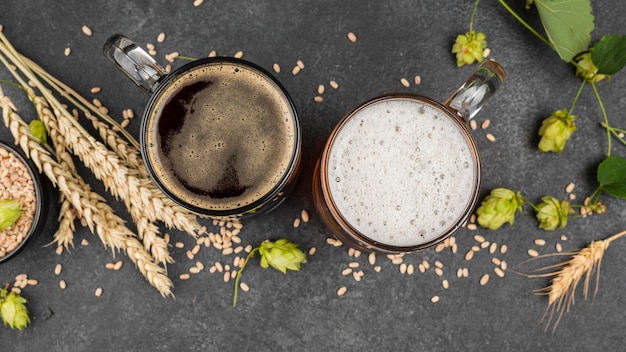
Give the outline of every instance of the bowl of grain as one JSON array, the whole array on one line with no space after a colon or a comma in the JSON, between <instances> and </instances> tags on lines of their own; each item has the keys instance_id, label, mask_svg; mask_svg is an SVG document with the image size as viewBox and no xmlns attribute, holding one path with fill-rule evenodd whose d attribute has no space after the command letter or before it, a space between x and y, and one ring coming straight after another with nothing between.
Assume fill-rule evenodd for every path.
<instances>
[{"instance_id":1,"label":"bowl of grain","mask_svg":"<svg viewBox=\"0 0 626 352\"><path fill-rule=\"evenodd\" d=\"M0 228L0 263L6 261L14 256L25 247L30 238L37 232L44 210L44 198L42 186L38 175L32 163L27 160L18 150L0 141L0 204L4 205L0 210L0 223L4 223Z\"/></svg>"}]
</instances>

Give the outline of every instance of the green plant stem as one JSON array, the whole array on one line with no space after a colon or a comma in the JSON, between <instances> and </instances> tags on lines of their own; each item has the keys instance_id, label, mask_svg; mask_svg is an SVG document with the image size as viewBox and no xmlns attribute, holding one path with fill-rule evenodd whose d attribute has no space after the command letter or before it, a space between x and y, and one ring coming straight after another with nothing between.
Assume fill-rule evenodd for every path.
<instances>
[{"instance_id":1,"label":"green plant stem","mask_svg":"<svg viewBox=\"0 0 626 352\"><path fill-rule=\"evenodd\" d=\"M514 11L508 5L504 0L499 0L500 4L515 18L525 27L532 33L547 45L553 49L554 49L554 46L545 38L540 34L525 21Z\"/></svg>"},{"instance_id":2,"label":"green plant stem","mask_svg":"<svg viewBox=\"0 0 626 352\"><path fill-rule=\"evenodd\" d=\"M233 307L237 306L236 305L238 294L238 290L240 278L244 269L246 266L249 260L254 254L255 252L259 251L260 247L256 247L250 251L241 267L238 271L235 279L235 283L233 301Z\"/></svg>"},{"instance_id":3,"label":"green plant stem","mask_svg":"<svg viewBox=\"0 0 626 352\"><path fill-rule=\"evenodd\" d=\"M603 122L601 125L603 127L617 138L618 141L625 145L626 145L626 140L624 139L624 135L626 132L626 130L621 129L613 127ZM621 136L619 135L622 134Z\"/></svg>"},{"instance_id":4,"label":"green plant stem","mask_svg":"<svg viewBox=\"0 0 626 352\"><path fill-rule=\"evenodd\" d=\"M473 31L473 25L475 16L477 12L478 5L480 0L476 0L471 15L469 28L469 32L472 33Z\"/></svg>"},{"instance_id":5,"label":"green plant stem","mask_svg":"<svg viewBox=\"0 0 626 352\"><path fill-rule=\"evenodd\" d=\"M596 86L595 82L591 82L591 85L601 110L604 122L607 126L611 126L609 124L608 117L606 111L606 110L603 104ZM612 155L611 154L612 144L611 133L609 129L607 129L607 157Z\"/></svg>"},{"instance_id":6,"label":"green plant stem","mask_svg":"<svg viewBox=\"0 0 626 352\"><path fill-rule=\"evenodd\" d=\"M571 115L573 112L577 102L583 89L586 84L587 81L583 80L582 79L582 83L577 92L574 99L570 109L568 113Z\"/></svg>"}]
</instances>

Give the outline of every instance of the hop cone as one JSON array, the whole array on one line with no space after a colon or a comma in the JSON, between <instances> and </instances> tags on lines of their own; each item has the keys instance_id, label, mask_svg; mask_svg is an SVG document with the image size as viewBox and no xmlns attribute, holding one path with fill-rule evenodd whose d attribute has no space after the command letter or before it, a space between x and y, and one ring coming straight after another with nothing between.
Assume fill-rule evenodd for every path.
<instances>
[{"instance_id":1,"label":"hop cone","mask_svg":"<svg viewBox=\"0 0 626 352\"><path fill-rule=\"evenodd\" d=\"M19 218L22 215L23 211L21 208L21 204L19 201L12 199L4 199L0 201L0 231L5 229L13 225Z\"/></svg>"},{"instance_id":2,"label":"hop cone","mask_svg":"<svg viewBox=\"0 0 626 352\"><path fill-rule=\"evenodd\" d=\"M553 112L548 118L544 120L538 134L542 137L538 147L541 152L561 152L564 148L566 143L574 132L577 130L574 121L577 117L568 113L567 109L564 109Z\"/></svg>"},{"instance_id":3,"label":"hop cone","mask_svg":"<svg viewBox=\"0 0 626 352\"><path fill-rule=\"evenodd\" d=\"M476 212L478 216L477 220L480 226L488 228L491 230L496 230L507 222L512 225L514 223L515 213L517 210L521 211L525 201L520 192L516 193L508 189L502 188L497 188L492 190L490 194L485 198Z\"/></svg>"},{"instance_id":4,"label":"hop cone","mask_svg":"<svg viewBox=\"0 0 626 352\"><path fill-rule=\"evenodd\" d=\"M30 322L29 313L26 306L27 300L14 292L6 293L6 290L0 288L0 297L4 297L4 299L0 299L0 314L5 326L8 326L13 329L17 328L19 330L24 329Z\"/></svg>"},{"instance_id":5,"label":"hop cone","mask_svg":"<svg viewBox=\"0 0 626 352\"><path fill-rule=\"evenodd\" d=\"M455 43L453 44L451 52L456 55L457 62L457 66L461 67L466 64L471 64L475 62L483 62L483 53L487 45L485 33L472 31L464 34L459 34L456 39Z\"/></svg>"},{"instance_id":6,"label":"hop cone","mask_svg":"<svg viewBox=\"0 0 626 352\"><path fill-rule=\"evenodd\" d=\"M577 67L576 74L582 78L586 81L591 82L598 82L605 79L608 79L610 76L603 74L597 74L598 68L594 64L590 53L583 53L577 60Z\"/></svg>"},{"instance_id":7,"label":"hop cone","mask_svg":"<svg viewBox=\"0 0 626 352\"><path fill-rule=\"evenodd\" d=\"M274 242L266 241L261 244L259 248L259 252L261 256L260 265L264 268L271 266L277 270L285 274L288 269L290 270L299 271L301 263L306 263L306 257L304 253L297 248L298 245L285 239L279 239Z\"/></svg>"},{"instance_id":8,"label":"hop cone","mask_svg":"<svg viewBox=\"0 0 626 352\"><path fill-rule=\"evenodd\" d=\"M539 222L539 228L549 231L552 231L558 228L563 228L567 225L568 215L573 212L568 201L562 201L550 196L545 196L541 198L542 202L537 205L536 212L536 216Z\"/></svg>"}]
</instances>

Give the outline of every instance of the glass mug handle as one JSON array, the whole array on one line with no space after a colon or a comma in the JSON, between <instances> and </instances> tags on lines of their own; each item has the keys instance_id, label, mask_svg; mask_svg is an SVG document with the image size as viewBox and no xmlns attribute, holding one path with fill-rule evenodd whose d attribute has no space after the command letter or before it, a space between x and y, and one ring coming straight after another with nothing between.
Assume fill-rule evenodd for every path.
<instances>
[{"instance_id":1,"label":"glass mug handle","mask_svg":"<svg viewBox=\"0 0 626 352\"><path fill-rule=\"evenodd\" d=\"M115 34L108 39L105 44L103 50L105 55L124 73L141 88L148 93L152 93L156 87L158 82L167 71L151 57L147 52L123 35L119 34Z\"/></svg>"},{"instance_id":2,"label":"glass mug handle","mask_svg":"<svg viewBox=\"0 0 626 352\"><path fill-rule=\"evenodd\" d=\"M462 85L448 98L444 104L454 110L461 117L468 122L471 119L478 113L485 103L497 90L506 78L505 70L496 62L491 59L482 63Z\"/></svg>"}]
</instances>

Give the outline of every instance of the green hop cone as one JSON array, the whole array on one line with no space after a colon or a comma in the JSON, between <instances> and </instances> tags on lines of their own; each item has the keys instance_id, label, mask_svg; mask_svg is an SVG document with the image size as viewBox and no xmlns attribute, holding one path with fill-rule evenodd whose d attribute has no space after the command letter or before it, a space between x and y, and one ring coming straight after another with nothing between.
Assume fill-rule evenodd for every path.
<instances>
[{"instance_id":1,"label":"green hop cone","mask_svg":"<svg viewBox=\"0 0 626 352\"><path fill-rule=\"evenodd\" d=\"M457 62L457 66L461 67L466 64L470 65L476 61L481 62L484 60L483 53L487 46L486 35L481 32L470 31L464 34L459 34L456 39L455 43L453 44L451 52L456 55Z\"/></svg>"},{"instance_id":2,"label":"green hop cone","mask_svg":"<svg viewBox=\"0 0 626 352\"><path fill-rule=\"evenodd\" d=\"M34 120L30 122L29 127L30 132L39 142L40 143L46 143L47 139L47 131L45 127L45 126L41 120Z\"/></svg>"},{"instance_id":3,"label":"green hop cone","mask_svg":"<svg viewBox=\"0 0 626 352\"><path fill-rule=\"evenodd\" d=\"M298 245L285 239L280 239L273 242L269 241L265 241L260 245L259 250L260 256L261 254L260 263L261 267L266 268L270 266L285 274L287 270L299 271L301 263L306 263L306 257L304 253L298 249Z\"/></svg>"},{"instance_id":4,"label":"green hop cone","mask_svg":"<svg viewBox=\"0 0 626 352\"><path fill-rule=\"evenodd\" d=\"M519 210L521 212L525 201L520 192L515 193L514 191L503 188L497 188L492 190L490 194L483 200L476 212L478 216L477 220L480 226L494 230L498 229L507 222L511 225L514 223L515 216L515 212Z\"/></svg>"},{"instance_id":5,"label":"green hop cone","mask_svg":"<svg viewBox=\"0 0 626 352\"><path fill-rule=\"evenodd\" d=\"M574 122L576 120L577 116L569 114L568 109L564 109L553 112L548 118L544 120L538 134L542 137L539 143L538 147L541 152L560 152L564 149L565 145L571 136L576 130L576 126Z\"/></svg>"},{"instance_id":6,"label":"green hop cone","mask_svg":"<svg viewBox=\"0 0 626 352\"><path fill-rule=\"evenodd\" d=\"M24 212L21 208L21 204L19 201L12 199L4 199L0 201L0 231L1 231L13 225L19 218Z\"/></svg>"},{"instance_id":7,"label":"green hop cone","mask_svg":"<svg viewBox=\"0 0 626 352\"><path fill-rule=\"evenodd\" d=\"M562 201L550 196L545 196L541 198L542 202L536 206L536 216L539 222L539 228L549 231L552 231L558 228L564 228L567 224L569 214L573 212L570 206L570 203L566 201Z\"/></svg>"},{"instance_id":8,"label":"green hop cone","mask_svg":"<svg viewBox=\"0 0 626 352\"><path fill-rule=\"evenodd\" d=\"M592 60L591 54L588 52L581 55L576 59L577 66L576 74L588 82L592 83L598 82L602 80L610 78L610 76L603 74L597 74L598 68L594 64Z\"/></svg>"},{"instance_id":9,"label":"green hop cone","mask_svg":"<svg viewBox=\"0 0 626 352\"><path fill-rule=\"evenodd\" d=\"M6 290L0 288L0 315L5 325L13 329L23 330L30 322L29 313L26 306L27 300L14 292L9 292L8 295Z\"/></svg>"}]
</instances>

